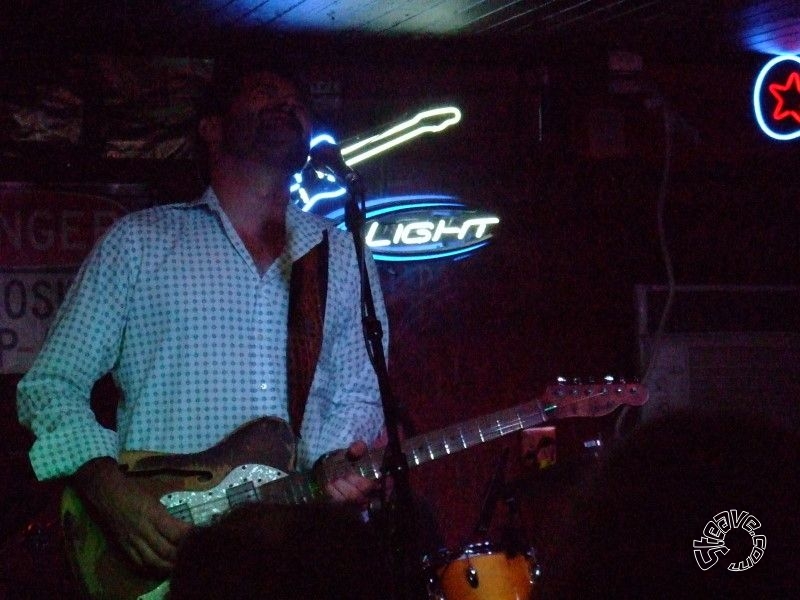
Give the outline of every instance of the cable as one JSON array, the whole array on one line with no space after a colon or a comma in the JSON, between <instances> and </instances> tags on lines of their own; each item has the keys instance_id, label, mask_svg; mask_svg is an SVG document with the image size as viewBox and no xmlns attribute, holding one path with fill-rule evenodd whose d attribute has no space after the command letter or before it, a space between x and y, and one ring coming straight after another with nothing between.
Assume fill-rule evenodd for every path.
<instances>
[{"instance_id":1,"label":"cable","mask_svg":"<svg viewBox=\"0 0 800 600\"><path fill-rule=\"evenodd\" d=\"M661 182L660 181L656 210L657 230L660 250L667 277L667 298L660 317L658 325L653 335L650 355L648 363L642 375L642 384L648 387L650 376L661 348L664 333L674 300L676 284L672 260L667 243L664 217L672 158L672 150L675 127L675 115L668 106L666 101L662 99L662 114L664 126L665 143ZM625 419L630 407L625 404L616 419L614 425L614 437L620 440Z\"/></svg>"},{"instance_id":2,"label":"cable","mask_svg":"<svg viewBox=\"0 0 800 600\"><path fill-rule=\"evenodd\" d=\"M672 146L674 134L674 115L664 101L663 112L665 139L665 147L662 177L659 189L657 208L656 212L659 244L667 276L667 285L668 289L666 302L662 311L658 326L655 331L649 361L642 378L642 382L646 385L659 353L663 336L674 299L676 285L672 261L666 239L666 230L664 222L664 216L672 156Z\"/></svg>"}]
</instances>

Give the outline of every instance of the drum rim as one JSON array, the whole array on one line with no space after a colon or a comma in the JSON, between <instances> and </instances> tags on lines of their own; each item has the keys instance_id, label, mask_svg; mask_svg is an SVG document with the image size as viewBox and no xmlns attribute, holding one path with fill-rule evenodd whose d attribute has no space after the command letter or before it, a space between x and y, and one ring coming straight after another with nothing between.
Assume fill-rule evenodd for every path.
<instances>
[{"instance_id":1,"label":"drum rim","mask_svg":"<svg viewBox=\"0 0 800 600\"><path fill-rule=\"evenodd\" d=\"M507 550L501 542L487 541L467 543L454 550L446 547L440 549L433 555L427 554L422 557L424 565L440 567L444 564L463 559L485 555L508 554ZM536 559L536 550L532 545L524 550L517 553L516 555L521 555L529 559Z\"/></svg>"}]
</instances>

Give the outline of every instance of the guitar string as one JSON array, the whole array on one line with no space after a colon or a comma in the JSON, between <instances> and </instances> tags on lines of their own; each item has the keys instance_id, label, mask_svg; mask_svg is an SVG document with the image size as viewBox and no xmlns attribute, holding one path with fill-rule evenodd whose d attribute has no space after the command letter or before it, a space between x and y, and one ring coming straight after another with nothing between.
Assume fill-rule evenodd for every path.
<instances>
[{"instance_id":1,"label":"guitar string","mask_svg":"<svg viewBox=\"0 0 800 600\"><path fill-rule=\"evenodd\" d=\"M242 498L253 496L257 499L283 500L286 504L313 501L314 494L309 485L303 483L307 481L304 475L301 479L301 486L296 483L294 474L257 487L250 485L234 486L244 488L231 494L226 491L225 496L196 506L189 509L190 515L206 518L219 513L202 509L224 501L229 508L240 503ZM547 421L547 417L539 402L534 401L538 409L538 413L521 413L519 407L509 409L483 417L476 418L463 425L457 426L464 448L455 448L454 452L469 447L464 439L463 432L465 425L493 418L492 423L484 429L478 424L479 439L474 437L469 446L498 438L523 428ZM339 477L358 470L364 476L363 470L357 466L369 462L376 480L382 475L375 465L375 459L383 456L383 450L368 452L367 456L355 463L351 463L343 456L333 457L326 466L325 473L328 479ZM432 444L426 435L422 436L432 459L443 450L449 455L446 439ZM589 399L607 394L608 390L604 389L596 393L572 399L568 402L560 404L562 408ZM509 424L500 423L499 419L513 413L515 418L509 420ZM284 488L284 494L277 494L278 488ZM522 423L533 417L534 421L528 424ZM291 493L291 499L286 492L287 487ZM268 498L264 498L265 493L260 490L268 492ZM447 427L439 432L448 432ZM456 426L448 429L454 431Z\"/></svg>"},{"instance_id":2,"label":"guitar string","mask_svg":"<svg viewBox=\"0 0 800 600\"><path fill-rule=\"evenodd\" d=\"M418 449L427 450L431 460L446 455L477 445L552 419L545 414L545 410L537 399L536 400L522 405L526 407L536 405L536 412L522 413L520 406L513 407L467 421L463 424L448 427L412 438L421 440L426 444L417 448L408 448L412 454ZM368 465L373 473L379 472L374 463L374 458L382 458L383 449L369 450L367 456L353 463L343 456L332 457L325 469L325 474L329 479L343 476L357 470L364 475L359 466ZM569 401L549 404L561 409L595 398L611 394L607 386L599 390L579 397L571 397ZM478 437L472 439L468 445L464 445L463 429L471 424L476 424L478 428ZM457 445L452 451L448 451L448 440L450 432L457 432L462 443L460 449ZM637 385L629 392L628 396L639 394L641 386ZM496 420L505 417L508 423L500 423ZM438 435L439 439L431 441L428 436ZM486 428L482 428L480 422L485 420L488 424ZM522 423L532 418L534 422ZM408 439L402 446L409 446ZM426 458L419 463L428 462Z\"/></svg>"},{"instance_id":3,"label":"guitar string","mask_svg":"<svg viewBox=\"0 0 800 600\"><path fill-rule=\"evenodd\" d=\"M275 500L283 499L285 503L309 502L315 496L308 485L298 486L291 475L268 483L257 488L252 485L234 486L244 488L231 494L226 491L225 496L212 501L203 503L194 507L194 512L190 507L189 512L192 517L197 516L206 519L220 513L206 510L211 504L218 504L224 500L229 508L241 502L242 496L246 499L253 496L257 499L265 499L262 490L269 492L268 499ZM519 407L513 408L467 422L474 423L493 418L492 424L483 430L478 423L479 438L475 438L470 445L493 439L518 430L527 426L522 421L537 417L529 426L546 421L547 417L539 402L534 402L538 409L538 413L521 414ZM325 472L328 478L335 478L357 470L364 476L363 470L356 465L369 462L376 479L382 475L375 465L375 457L382 457L383 451L369 452L367 456L354 464L343 457L334 457L326 467ZM433 443L426 436L422 436L433 460L435 450L438 456L443 448L448 455L447 441ZM595 397L607 394L608 390L604 389L596 393L572 399L561 406L568 406ZM468 447L463 435L464 424L457 427L464 449ZM516 418L510 419L507 425L499 422L499 418L506 417L513 413ZM291 493L291 502L287 493L276 494L277 488L288 488ZM307 481L304 476L300 482ZM447 428L439 431L448 432ZM311 491L310 497L305 492ZM457 429L453 426L450 431Z\"/></svg>"},{"instance_id":4,"label":"guitar string","mask_svg":"<svg viewBox=\"0 0 800 600\"><path fill-rule=\"evenodd\" d=\"M469 445L449 451L446 439L432 442L427 437L438 432L433 432L412 438L423 440L432 460L442 456L442 451L447 455L483 442L492 440L534 425L546 422L553 418L548 416L538 400L521 406L536 405L538 411L520 414L520 407L513 407L485 416L472 419L461 425L448 427L438 430L439 434L457 430L462 444L466 442L463 436L463 428L470 424L477 424L479 437L472 440ZM229 509L236 505L242 497L255 496L256 500L284 500L283 504L295 504L312 501L315 495L313 488L308 482L306 474L290 474L259 486L243 484L227 489L224 496L188 508L192 522L197 522L195 515L206 518L219 514L209 508L224 501ZM358 471L362 476L366 476L361 468L368 463L375 480L383 475L376 466L375 459L383 457L383 449L368 450L366 457L352 463L343 455L331 457L325 466L324 473L327 479L335 479ZM605 388L583 396L571 398L568 402L550 403L557 408L566 408L581 402L610 394L609 390ZM492 423L483 429L478 421L493 418ZM511 414L515 415L504 424L499 422L500 417ZM641 386L637 386L629 392L629 396L639 393ZM227 491L239 487L244 488L228 495ZM284 488L284 494L278 494L278 488ZM287 487L291 492L291 498L285 493ZM535 419L529 423L523 423L531 418ZM417 449L411 449L412 454ZM173 507L179 508L184 504ZM299 483L294 479L300 479Z\"/></svg>"}]
</instances>

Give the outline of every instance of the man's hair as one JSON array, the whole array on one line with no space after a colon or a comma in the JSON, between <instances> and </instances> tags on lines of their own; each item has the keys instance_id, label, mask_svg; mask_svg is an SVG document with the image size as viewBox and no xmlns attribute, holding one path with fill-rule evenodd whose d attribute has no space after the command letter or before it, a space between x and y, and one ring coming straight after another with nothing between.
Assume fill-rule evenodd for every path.
<instances>
[{"instance_id":1,"label":"man's hair","mask_svg":"<svg viewBox=\"0 0 800 600\"><path fill-rule=\"evenodd\" d=\"M294 56L287 54L262 53L257 55L238 54L224 55L214 59L213 75L198 108L198 116L201 118L214 115L221 115L227 112L236 96L241 92L244 80L250 75L263 72L270 72L293 84L306 102L310 101L310 89L301 72L301 61Z\"/></svg>"},{"instance_id":2,"label":"man's hair","mask_svg":"<svg viewBox=\"0 0 800 600\"><path fill-rule=\"evenodd\" d=\"M270 72L292 83L298 91L301 97L309 107L311 99L310 86L302 74L300 58L289 52L279 54L264 52L256 55L238 53L222 55L214 59L211 81L206 86L196 105L193 139L198 176L198 180L205 186L209 183L209 163L208 150L202 138L198 133L198 124L206 117L225 115L236 97L241 92L244 81L250 74Z\"/></svg>"}]
</instances>

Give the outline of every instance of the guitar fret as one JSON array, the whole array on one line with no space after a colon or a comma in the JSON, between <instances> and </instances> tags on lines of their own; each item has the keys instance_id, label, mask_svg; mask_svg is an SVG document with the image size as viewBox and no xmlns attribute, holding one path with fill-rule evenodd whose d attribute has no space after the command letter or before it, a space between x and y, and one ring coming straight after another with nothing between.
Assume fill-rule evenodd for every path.
<instances>
[{"instance_id":1,"label":"guitar fret","mask_svg":"<svg viewBox=\"0 0 800 600\"><path fill-rule=\"evenodd\" d=\"M469 447L479 444L483 442L483 438L482 433L479 428L472 422L467 423L470 427L465 437L468 448Z\"/></svg>"},{"instance_id":2,"label":"guitar fret","mask_svg":"<svg viewBox=\"0 0 800 600\"><path fill-rule=\"evenodd\" d=\"M481 440L484 442L493 440L498 436L494 428L494 425L490 419L491 416L479 419L479 430L481 433Z\"/></svg>"},{"instance_id":3,"label":"guitar fret","mask_svg":"<svg viewBox=\"0 0 800 600\"><path fill-rule=\"evenodd\" d=\"M500 436L506 435L508 433L518 430L514 410L507 410L498 414L497 423Z\"/></svg>"},{"instance_id":4,"label":"guitar fret","mask_svg":"<svg viewBox=\"0 0 800 600\"><path fill-rule=\"evenodd\" d=\"M315 490L314 483L310 481L302 474L293 474L278 480L269 483L265 486L262 486L261 496L264 501L270 503L288 505L308 503L314 500L316 495Z\"/></svg>"},{"instance_id":5,"label":"guitar fret","mask_svg":"<svg viewBox=\"0 0 800 600\"><path fill-rule=\"evenodd\" d=\"M437 452L437 457L449 455L450 454L449 449L449 445L446 437L441 438L443 439L437 440L436 444Z\"/></svg>"},{"instance_id":6,"label":"guitar fret","mask_svg":"<svg viewBox=\"0 0 800 600\"><path fill-rule=\"evenodd\" d=\"M428 438L428 443L429 453L432 461L443 454L443 448L442 444L440 440L435 440L432 442Z\"/></svg>"},{"instance_id":7,"label":"guitar fret","mask_svg":"<svg viewBox=\"0 0 800 600\"><path fill-rule=\"evenodd\" d=\"M539 421L543 423L547 421L547 416L543 407L540 402L539 403L538 401L534 403L539 412Z\"/></svg>"},{"instance_id":8,"label":"guitar fret","mask_svg":"<svg viewBox=\"0 0 800 600\"><path fill-rule=\"evenodd\" d=\"M443 451L446 456L461 450L454 444L460 439L460 435L456 435L456 428L451 426L442 430L442 438L441 442Z\"/></svg>"},{"instance_id":9,"label":"guitar fret","mask_svg":"<svg viewBox=\"0 0 800 600\"><path fill-rule=\"evenodd\" d=\"M452 442L453 447L452 452L457 452L464 449L464 443L463 434L460 426L458 426L449 428L449 438Z\"/></svg>"},{"instance_id":10,"label":"guitar fret","mask_svg":"<svg viewBox=\"0 0 800 600\"><path fill-rule=\"evenodd\" d=\"M496 421L498 432L498 436L503 436L509 433L517 430L516 425L513 421L514 420L509 418L509 411L504 411L498 414Z\"/></svg>"}]
</instances>

